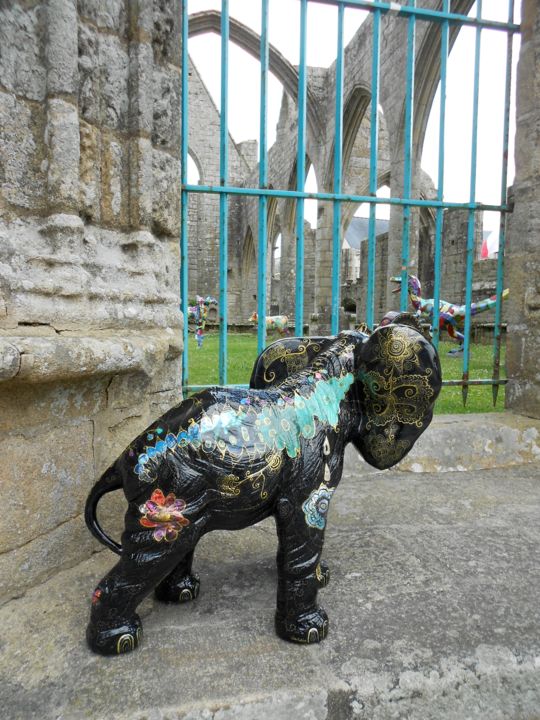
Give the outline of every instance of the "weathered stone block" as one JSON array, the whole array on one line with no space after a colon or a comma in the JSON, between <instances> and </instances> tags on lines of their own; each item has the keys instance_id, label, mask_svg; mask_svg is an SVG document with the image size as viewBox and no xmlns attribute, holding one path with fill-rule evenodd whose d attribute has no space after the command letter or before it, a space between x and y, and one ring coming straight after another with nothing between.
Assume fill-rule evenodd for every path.
<instances>
[{"instance_id":1,"label":"weathered stone block","mask_svg":"<svg viewBox=\"0 0 540 720\"><path fill-rule=\"evenodd\" d=\"M128 89L129 61L127 49L115 35L99 34L99 63L101 76L100 99L101 108L100 117L100 124L113 129L126 129L128 124L128 112L129 104Z\"/></svg>"},{"instance_id":2,"label":"weathered stone block","mask_svg":"<svg viewBox=\"0 0 540 720\"><path fill-rule=\"evenodd\" d=\"M75 381L69 380L57 383L43 383L38 385L18 382L14 384L8 382L0 383L0 431L4 437L15 429L20 429L29 426L34 429L48 425L55 427L71 426L81 418L85 420L106 408L106 389L108 378L94 378Z\"/></svg>"},{"instance_id":3,"label":"weathered stone block","mask_svg":"<svg viewBox=\"0 0 540 720\"><path fill-rule=\"evenodd\" d=\"M80 203L81 211L87 220L96 222L100 221L100 203L101 167L100 157L99 134L95 127L81 120L80 125L80 165L79 169L80 191Z\"/></svg>"},{"instance_id":4,"label":"weathered stone block","mask_svg":"<svg viewBox=\"0 0 540 720\"><path fill-rule=\"evenodd\" d=\"M43 139L44 135L45 115L43 109L35 104L18 99L13 95L0 91L0 180L2 196L9 204L37 211L46 205L46 182L47 160L46 149Z\"/></svg>"},{"instance_id":5,"label":"weathered stone block","mask_svg":"<svg viewBox=\"0 0 540 720\"><path fill-rule=\"evenodd\" d=\"M154 179L153 190L153 224L156 234L161 235L178 236L180 229L180 161L164 152L153 150L153 175Z\"/></svg>"},{"instance_id":6,"label":"weathered stone block","mask_svg":"<svg viewBox=\"0 0 540 720\"><path fill-rule=\"evenodd\" d=\"M50 99L48 103L47 118L47 132L49 144L48 190L50 206L60 211L78 210L79 202L79 166L80 156L79 123L78 109L70 103L60 99Z\"/></svg>"},{"instance_id":7,"label":"weathered stone block","mask_svg":"<svg viewBox=\"0 0 540 720\"><path fill-rule=\"evenodd\" d=\"M20 353L17 347L7 340L0 338L0 380L8 379L13 377L18 373L20 366Z\"/></svg>"},{"instance_id":8,"label":"weathered stone block","mask_svg":"<svg viewBox=\"0 0 540 720\"><path fill-rule=\"evenodd\" d=\"M131 42L129 48L129 93L130 97L129 126L130 132L139 134L144 133L149 137L152 131L153 115L153 54L151 44L143 42Z\"/></svg>"},{"instance_id":9,"label":"weathered stone block","mask_svg":"<svg viewBox=\"0 0 540 720\"><path fill-rule=\"evenodd\" d=\"M178 404L182 400L180 389L172 390L156 393L150 396L150 416L153 420L159 417L171 408Z\"/></svg>"},{"instance_id":10,"label":"weathered stone block","mask_svg":"<svg viewBox=\"0 0 540 720\"><path fill-rule=\"evenodd\" d=\"M149 388L151 393L164 393L170 391L177 397L176 402L180 402L182 374L182 360L180 354L166 361L153 378Z\"/></svg>"},{"instance_id":11,"label":"weathered stone block","mask_svg":"<svg viewBox=\"0 0 540 720\"><path fill-rule=\"evenodd\" d=\"M82 516L67 520L49 532L33 538L28 543L0 555L0 603L23 594L26 589L44 581L63 568L73 566L82 559L90 556L97 547L97 542L90 537Z\"/></svg>"},{"instance_id":12,"label":"weathered stone block","mask_svg":"<svg viewBox=\"0 0 540 720\"><path fill-rule=\"evenodd\" d=\"M135 138L130 141L130 152L129 159L130 177L129 181L131 190L129 197L130 206L129 211L130 226L136 228L150 228L152 220L152 195L153 179L152 156L152 145L150 140L145 138Z\"/></svg>"},{"instance_id":13,"label":"weathered stone block","mask_svg":"<svg viewBox=\"0 0 540 720\"><path fill-rule=\"evenodd\" d=\"M127 10L125 0L78 0L78 6L80 15L91 22L98 27L113 31L121 36L125 35L127 23Z\"/></svg>"},{"instance_id":14,"label":"weathered stone block","mask_svg":"<svg viewBox=\"0 0 540 720\"><path fill-rule=\"evenodd\" d=\"M112 226L126 226L128 222L128 187L129 167L128 148L112 134L103 131L102 136L102 157L101 176L102 181L101 192L101 216L103 221Z\"/></svg>"},{"instance_id":15,"label":"weathered stone block","mask_svg":"<svg viewBox=\"0 0 540 720\"><path fill-rule=\"evenodd\" d=\"M153 21L152 44L156 62L163 63L170 63L179 66L181 58L180 32L181 5L180 0L153 0Z\"/></svg>"},{"instance_id":16,"label":"weathered stone block","mask_svg":"<svg viewBox=\"0 0 540 720\"><path fill-rule=\"evenodd\" d=\"M77 28L77 0L49 0L46 5L47 37L46 47L47 69L47 91L49 95L61 93L72 95L77 95L78 82L77 59L78 51Z\"/></svg>"},{"instance_id":17,"label":"weathered stone block","mask_svg":"<svg viewBox=\"0 0 540 720\"><path fill-rule=\"evenodd\" d=\"M25 544L51 530L81 512L88 480L94 474L93 455L93 425L89 421L69 424L62 427L32 429L28 428L25 434L4 435L0 443L1 457L10 457L10 463L1 468L0 503L2 507L10 507L10 518L0 529L0 553Z\"/></svg>"},{"instance_id":18,"label":"weathered stone block","mask_svg":"<svg viewBox=\"0 0 540 720\"><path fill-rule=\"evenodd\" d=\"M181 83L177 71L165 71L159 67L154 70L153 77L153 88L154 96L152 141L154 145L171 151L177 155L180 147L180 116L179 109L181 105L180 91Z\"/></svg>"},{"instance_id":19,"label":"weathered stone block","mask_svg":"<svg viewBox=\"0 0 540 720\"><path fill-rule=\"evenodd\" d=\"M96 480L118 456L154 419L150 414L148 404L145 396L139 396L138 402L134 403L137 399L134 393L129 407L117 408L108 407L106 411L95 416L94 420L96 432L100 438L99 447L95 447L95 459L97 471ZM113 391L114 395L118 389L118 385ZM134 390L138 390L136 384Z\"/></svg>"},{"instance_id":20,"label":"weathered stone block","mask_svg":"<svg viewBox=\"0 0 540 720\"><path fill-rule=\"evenodd\" d=\"M145 373L135 373L128 375L115 375L111 380L107 388L107 408L115 410L120 410L133 407L143 398L147 395L150 384L150 378Z\"/></svg>"},{"instance_id":21,"label":"weathered stone block","mask_svg":"<svg viewBox=\"0 0 540 720\"><path fill-rule=\"evenodd\" d=\"M46 68L42 61L44 44L44 33L46 17L45 6L41 3L28 8L19 3L2 2L0 6L0 84L8 90L32 100L42 101L45 96L47 77Z\"/></svg>"},{"instance_id":22,"label":"weathered stone block","mask_svg":"<svg viewBox=\"0 0 540 720\"><path fill-rule=\"evenodd\" d=\"M130 0L129 7L129 36L133 39L142 42L151 42L153 29L153 4L147 0Z\"/></svg>"},{"instance_id":23,"label":"weathered stone block","mask_svg":"<svg viewBox=\"0 0 540 720\"><path fill-rule=\"evenodd\" d=\"M78 29L78 59L79 81L79 108L82 118L89 123L99 124L99 99L100 87L99 64L99 41L97 31L92 27L80 21Z\"/></svg>"}]
</instances>

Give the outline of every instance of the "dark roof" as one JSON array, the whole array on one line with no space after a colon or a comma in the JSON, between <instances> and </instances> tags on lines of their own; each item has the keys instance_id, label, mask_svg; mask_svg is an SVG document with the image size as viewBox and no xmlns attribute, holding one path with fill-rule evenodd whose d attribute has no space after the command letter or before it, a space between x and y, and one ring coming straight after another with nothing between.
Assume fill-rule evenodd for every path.
<instances>
[{"instance_id":1,"label":"dark roof","mask_svg":"<svg viewBox=\"0 0 540 720\"><path fill-rule=\"evenodd\" d=\"M355 215L352 219L345 233L345 240L352 249L359 250L360 248L360 243L368 238L369 230L369 217L356 217ZM389 221L385 219L376 219L376 236L383 234L388 232Z\"/></svg>"}]
</instances>

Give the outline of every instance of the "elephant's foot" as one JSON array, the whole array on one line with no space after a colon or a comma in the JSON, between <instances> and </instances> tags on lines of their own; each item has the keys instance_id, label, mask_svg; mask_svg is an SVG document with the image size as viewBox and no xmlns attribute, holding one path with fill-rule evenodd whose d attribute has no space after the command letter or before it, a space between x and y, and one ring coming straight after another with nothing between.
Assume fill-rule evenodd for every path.
<instances>
[{"instance_id":1,"label":"elephant's foot","mask_svg":"<svg viewBox=\"0 0 540 720\"><path fill-rule=\"evenodd\" d=\"M180 581L173 583L167 578L158 585L155 589L155 596L159 601L169 603L183 603L188 602L197 598L199 594L200 586L200 580L198 575L192 574L184 576Z\"/></svg>"},{"instance_id":2,"label":"elephant's foot","mask_svg":"<svg viewBox=\"0 0 540 720\"><path fill-rule=\"evenodd\" d=\"M88 626L86 635L88 644L94 652L104 655L115 655L127 653L137 648L140 643L142 636L142 626L141 621L138 615L134 614L129 620L122 620L111 626L110 621L103 620L95 621L91 620Z\"/></svg>"},{"instance_id":3,"label":"elephant's foot","mask_svg":"<svg viewBox=\"0 0 540 720\"><path fill-rule=\"evenodd\" d=\"M328 633L328 617L325 611L322 607L318 607L313 610L301 614L295 618L286 618L276 612L275 626L278 636L288 641L308 644L317 643L325 639Z\"/></svg>"},{"instance_id":4,"label":"elephant's foot","mask_svg":"<svg viewBox=\"0 0 540 720\"><path fill-rule=\"evenodd\" d=\"M328 566L326 562L321 561L317 567L315 571L315 576L320 588L324 588L329 584L330 578L330 571Z\"/></svg>"}]
</instances>

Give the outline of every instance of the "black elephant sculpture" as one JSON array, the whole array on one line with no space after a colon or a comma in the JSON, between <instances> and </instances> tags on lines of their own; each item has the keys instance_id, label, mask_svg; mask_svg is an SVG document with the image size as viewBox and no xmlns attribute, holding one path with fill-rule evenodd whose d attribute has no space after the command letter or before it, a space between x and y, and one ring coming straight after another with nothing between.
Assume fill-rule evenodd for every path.
<instances>
[{"instance_id":1,"label":"black elephant sculpture","mask_svg":"<svg viewBox=\"0 0 540 720\"><path fill-rule=\"evenodd\" d=\"M442 380L437 352L412 320L399 315L396 321L371 333L351 331L327 338L287 338L268 346L256 361L249 389L215 387L198 392L174 407L138 436L96 483L87 500L85 518L90 531L121 558L94 590L87 639L92 650L107 655L128 652L139 644L142 629L136 606L153 590L160 601L181 603L198 597L200 579L191 571L195 546L203 534L215 529L242 529L273 514L278 534L278 580L275 628L279 637L301 643L319 642L328 634L328 616L317 603L317 590L327 584L329 572L321 557L329 504L341 477L345 446L351 441L370 464L383 469L398 463L430 423ZM128 502L121 546L104 533L96 518L96 507L103 494L122 487Z\"/></svg>"}]
</instances>

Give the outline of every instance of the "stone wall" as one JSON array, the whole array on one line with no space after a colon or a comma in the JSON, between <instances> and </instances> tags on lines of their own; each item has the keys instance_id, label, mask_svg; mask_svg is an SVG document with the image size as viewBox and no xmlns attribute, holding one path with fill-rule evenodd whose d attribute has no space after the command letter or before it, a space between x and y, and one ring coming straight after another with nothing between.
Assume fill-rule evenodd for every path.
<instances>
[{"instance_id":1,"label":"stone wall","mask_svg":"<svg viewBox=\"0 0 540 720\"><path fill-rule=\"evenodd\" d=\"M81 514L88 489L133 436L180 397L181 316L178 311L179 157L179 33L180 1L18 0L0 4L0 419L2 426L0 484L0 502L7 511L0 535L0 583L3 599L13 596L64 566L78 561L98 548L85 528Z\"/></svg>"},{"instance_id":2,"label":"stone wall","mask_svg":"<svg viewBox=\"0 0 540 720\"><path fill-rule=\"evenodd\" d=\"M514 210L509 216L507 238L508 244L506 274L509 285L507 363L509 381L506 392L506 406L516 412L540 419L540 8L537 0L522 0L522 43L518 67L515 152L516 170L514 185Z\"/></svg>"}]
</instances>

